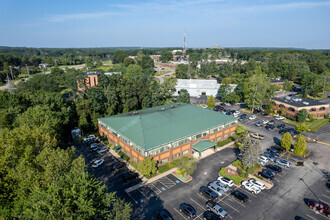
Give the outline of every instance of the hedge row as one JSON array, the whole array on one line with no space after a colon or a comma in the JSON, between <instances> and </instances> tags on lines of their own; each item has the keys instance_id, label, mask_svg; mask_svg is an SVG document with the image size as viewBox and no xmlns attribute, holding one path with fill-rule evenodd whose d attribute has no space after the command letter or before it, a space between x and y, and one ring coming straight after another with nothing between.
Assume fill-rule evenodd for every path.
<instances>
[{"instance_id":1,"label":"hedge row","mask_svg":"<svg viewBox=\"0 0 330 220\"><path fill-rule=\"evenodd\" d=\"M124 153L125 152L119 151L118 153L121 158L127 161L131 160L129 159L131 158Z\"/></svg>"}]
</instances>

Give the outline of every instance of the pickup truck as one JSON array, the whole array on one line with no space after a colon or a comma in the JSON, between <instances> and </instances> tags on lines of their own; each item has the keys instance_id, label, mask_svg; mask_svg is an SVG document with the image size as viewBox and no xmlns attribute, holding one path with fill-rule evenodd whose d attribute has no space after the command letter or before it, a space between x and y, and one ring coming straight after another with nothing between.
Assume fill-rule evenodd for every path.
<instances>
[{"instance_id":1,"label":"pickup truck","mask_svg":"<svg viewBox=\"0 0 330 220\"><path fill-rule=\"evenodd\" d=\"M226 211L217 203L212 201L207 201L205 205L209 211L211 211L217 215L223 218L224 218L228 215Z\"/></svg>"},{"instance_id":2,"label":"pickup truck","mask_svg":"<svg viewBox=\"0 0 330 220\"><path fill-rule=\"evenodd\" d=\"M241 184L243 185L241 186L254 194L259 194L261 191L261 189L251 182L245 181L244 180Z\"/></svg>"}]
</instances>

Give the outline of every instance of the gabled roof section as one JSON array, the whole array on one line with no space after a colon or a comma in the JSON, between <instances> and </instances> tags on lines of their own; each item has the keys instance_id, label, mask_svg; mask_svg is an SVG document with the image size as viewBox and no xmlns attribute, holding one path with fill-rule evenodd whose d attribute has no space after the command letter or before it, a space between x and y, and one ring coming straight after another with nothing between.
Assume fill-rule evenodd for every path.
<instances>
[{"instance_id":1,"label":"gabled roof section","mask_svg":"<svg viewBox=\"0 0 330 220\"><path fill-rule=\"evenodd\" d=\"M191 135L231 122L236 121L236 118L216 112L211 110L188 104L181 104L175 103L142 110L98 119L99 121L108 126L143 149L147 151Z\"/></svg>"}]
</instances>

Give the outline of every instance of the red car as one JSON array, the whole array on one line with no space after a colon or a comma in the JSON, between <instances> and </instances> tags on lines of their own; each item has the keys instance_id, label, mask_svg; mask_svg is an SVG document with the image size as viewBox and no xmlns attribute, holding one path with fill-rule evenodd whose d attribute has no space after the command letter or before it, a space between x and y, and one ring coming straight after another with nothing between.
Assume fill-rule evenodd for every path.
<instances>
[{"instance_id":1,"label":"red car","mask_svg":"<svg viewBox=\"0 0 330 220\"><path fill-rule=\"evenodd\" d=\"M313 209L316 212L323 214L328 217L330 217L330 208L328 204L324 203L319 201L320 202L310 199L308 202L308 204L309 208Z\"/></svg>"}]
</instances>

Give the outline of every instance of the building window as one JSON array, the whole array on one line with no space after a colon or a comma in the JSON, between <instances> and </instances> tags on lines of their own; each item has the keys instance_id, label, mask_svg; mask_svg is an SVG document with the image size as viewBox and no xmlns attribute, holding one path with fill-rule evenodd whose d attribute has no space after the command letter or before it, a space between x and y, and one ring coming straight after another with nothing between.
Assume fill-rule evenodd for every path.
<instances>
[{"instance_id":1,"label":"building window","mask_svg":"<svg viewBox=\"0 0 330 220\"><path fill-rule=\"evenodd\" d=\"M138 159L137 158L133 156L133 160L136 162L138 162Z\"/></svg>"},{"instance_id":2,"label":"building window","mask_svg":"<svg viewBox=\"0 0 330 220\"><path fill-rule=\"evenodd\" d=\"M224 138L226 138L230 135L226 134L225 133Z\"/></svg>"},{"instance_id":3,"label":"building window","mask_svg":"<svg viewBox=\"0 0 330 220\"><path fill-rule=\"evenodd\" d=\"M167 158L162 160L161 159L160 164L167 163L169 160L169 158Z\"/></svg>"},{"instance_id":4,"label":"building window","mask_svg":"<svg viewBox=\"0 0 330 220\"><path fill-rule=\"evenodd\" d=\"M220 138L219 136L216 140L216 141L220 141L222 139L222 135Z\"/></svg>"},{"instance_id":5,"label":"building window","mask_svg":"<svg viewBox=\"0 0 330 220\"><path fill-rule=\"evenodd\" d=\"M281 104L278 106L281 108L285 108L285 106Z\"/></svg>"},{"instance_id":6,"label":"building window","mask_svg":"<svg viewBox=\"0 0 330 220\"><path fill-rule=\"evenodd\" d=\"M289 107L288 110L294 112L295 112L295 109L291 107Z\"/></svg>"},{"instance_id":7,"label":"building window","mask_svg":"<svg viewBox=\"0 0 330 220\"><path fill-rule=\"evenodd\" d=\"M172 159L173 157L173 160L179 157L180 157L180 153L179 153L175 155L173 155Z\"/></svg>"},{"instance_id":8,"label":"building window","mask_svg":"<svg viewBox=\"0 0 330 220\"><path fill-rule=\"evenodd\" d=\"M188 154L189 152L189 150L186 150L182 152L182 155Z\"/></svg>"},{"instance_id":9,"label":"building window","mask_svg":"<svg viewBox=\"0 0 330 220\"><path fill-rule=\"evenodd\" d=\"M322 107L319 109L320 111L325 110L325 107Z\"/></svg>"},{"instance_id":10,"label":"building window","mask_svg":"<svg viewBox=\"0 0 330 220\"><path fill-rule=\"evenodd\" d=\"M311 107L310 112L312 112L316 111L316 108L312 108Z\"/></svg>"},{"instance_id":11,"label":"building window","mask_svg":"<svg viewBox=\"0 0 330 220\"><path fill-rule=\"evenodd\" d=\"M236 132L231 132L230 135L234 135L235 133Z\"/></svg>"}]
</instances>

